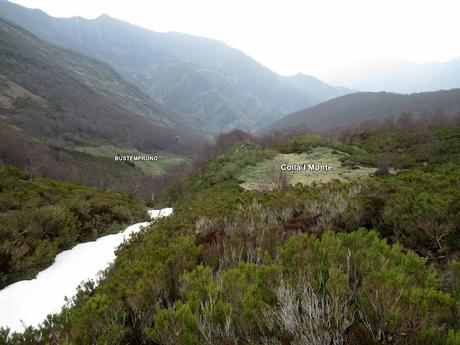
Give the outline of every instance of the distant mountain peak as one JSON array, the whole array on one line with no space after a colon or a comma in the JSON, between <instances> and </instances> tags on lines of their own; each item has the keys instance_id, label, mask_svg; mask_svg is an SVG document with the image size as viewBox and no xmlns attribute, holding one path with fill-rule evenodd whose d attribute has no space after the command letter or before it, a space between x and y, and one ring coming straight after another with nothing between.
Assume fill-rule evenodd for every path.
<instances>
[{"instance_id":1,"label":"distant mountain peak","mask_svg":"<svg viewBox=\"0 0 460 345\"><path fill-rule=\"evenodd\" d=\"M113 18L107 14L105 13L102 14L95 18L95 20L112 20Z\"/></svg>"},{"instance_id":2,"label":"distant mountain peak","mask_svg":"<svg viewBox=\"0 0 460 345\"><path fill-rule=\"evenodd\" d=\"M319 82L319 79L310 75L305 74L301 72L299 72L295 74L289 77L291 78L295 78L300 80L304 79L313 80L318 80Z\"/></svg>"}]
</instances>

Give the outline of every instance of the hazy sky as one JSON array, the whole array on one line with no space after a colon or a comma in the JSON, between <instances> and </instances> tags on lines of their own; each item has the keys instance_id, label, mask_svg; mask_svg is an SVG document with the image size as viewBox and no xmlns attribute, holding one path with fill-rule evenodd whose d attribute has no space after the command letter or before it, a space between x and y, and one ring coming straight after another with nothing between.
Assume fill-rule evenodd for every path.
<instances>
[{"instance_id":1,"label":"hazy sky","mask_svg":"<svg viewBox=\"0 0 460 345\"><path fill-rule=\"evenodd\" d=\"M54 16L66 17L78 15L87 18L94 18L103 13L155 31L176 31L219 39L234 47L238 48L273 70L286 75L301 72L317 76L325 80L334 82L339 75L390 60L409 60L417 62L445 61L460 55L459 37L460 33L460 0L454 0L281 0L277 1L267 0L131 0L127 1L107 0L12 0L28 7L39 8Z\"/></svg>"}]
</instances>

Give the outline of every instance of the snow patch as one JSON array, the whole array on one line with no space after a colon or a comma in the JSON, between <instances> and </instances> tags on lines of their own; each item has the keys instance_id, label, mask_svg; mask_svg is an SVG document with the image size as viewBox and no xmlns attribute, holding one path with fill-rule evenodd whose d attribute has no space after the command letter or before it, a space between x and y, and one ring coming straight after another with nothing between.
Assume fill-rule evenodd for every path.
<instances>
[{"instance_id":1,"label":"snow patch","mask_svg":"<svg viewBox=\"0 0 460 345\"><path fill-rule=\"evenodd\" d=\"M35 279L16 282L0 290L0 327L9 327L11 331L21 332L26 326L36 326L43 322L48 314L59 312L65 303L65 297L73 297L77 287L83 282L91 279L97 282L101 272L105 269L114 261L116 248L133 234L148 226L151 222L142 222L130 226L120 233L104 236L95 241L79 244L69 250L64 251L57 255L53 264L39 273ZM148 210L151 219L168 216L173 212L172 207L159 210Z\"/></svg>"},{"instance_id":2,"label":"snow patch","mask_svg":"<svg viewBox=\"0 0 460 345\"><path fill-rule=\"evenodd\" d=\"M171 208L163 208L165 209L157 210L149 210L148 213L151 218L154 219L156 218L169 216L173 213L173 209Z\"/></svg>"}]
</instances>

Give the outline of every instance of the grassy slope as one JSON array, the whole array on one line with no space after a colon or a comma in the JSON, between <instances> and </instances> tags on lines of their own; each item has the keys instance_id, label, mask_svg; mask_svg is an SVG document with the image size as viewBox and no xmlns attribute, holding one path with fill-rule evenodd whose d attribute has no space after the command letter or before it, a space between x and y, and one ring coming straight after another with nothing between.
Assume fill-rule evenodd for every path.
<instances>
[{"instance_id":1,"label":"grassy slope","mask_svg":"<svg viewBox=\"0 0 460 345\"><path fill-rule=\"evenodd\" d=\"M190 161L189 157L164 153L156 153L159 157L158 161L137 161L133 162L134 166L140 168L144 173L156 176L161 176L166 174L168 170L180 164L185 163ZM110 145L105 145L103 146L94 147L88 146L79 146L72 148L76 151L92 155L98 157L105 157L113 159L115 155L131 155L135 156L140 155L145 155L147 154L131 148L121 148Z\"/></svg>"},{"instance_id":2,"label":"grassy slope","mask_svg":"<svg viewBox=\"0 0 460 345\"><path fill-rule=\"evenodd\" d=\"M333 171L325 171L313 172L307 171L291 172L286 172L289 176L289 181L292 186L298 183L304 184L323 183L335 180L345 181L349 181L360 178L366 178L376 170L376 168L356 166L352 167L341 164L342 162L349 154L326 147L316 147L309 152L300 154L295 153L285 154L279 154L272 159L263 161L254 166L247 167L241 172L240 179L245 181L240 185L246 189L251 189L262 190L267 173L271 168L280 169L281 164L307 164L328 165L332 166Z\"/></svg>"},{"instance_id":3,"label":"grassy slope","mask_svg":"<svg viewBox=\"0 0 460 345\"><path fill-rule=\"evenodd\" d=\"M118 181L123 182L128 181L135 176L142 176L143 172L137 167L126 162L116 162L113 157L99 156L92 153L88 153L80 150L65 149L60 151L62 157L64 151L65 156L65 160L74 165L85 168L85 166L105 172L108 175Z\"/></svg>"}]
</instances>

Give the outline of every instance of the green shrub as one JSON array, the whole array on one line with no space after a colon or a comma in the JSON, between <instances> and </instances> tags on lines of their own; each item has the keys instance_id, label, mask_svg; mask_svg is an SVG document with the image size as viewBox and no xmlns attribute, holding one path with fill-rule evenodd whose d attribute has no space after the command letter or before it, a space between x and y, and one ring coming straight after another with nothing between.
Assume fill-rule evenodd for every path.
<instances>
[{"instance_id":1,"label":"green shrub","mask_svg":"<svg viewBox=\"0 0 460 345\"><path fill-rule=\"evenodd\" d=\"M31 178L28 174L9 166L0 164L0 240L0 265L2 269L0 275L0 288L21 279L31 278L53 262L55 256L61 251L69 248L79 242L94 239L101 235L119 231L124 225L146 219L146 209L142 202L127 195L111 193L80 185L39 178Z\"/></svg>"}]
</instances>

